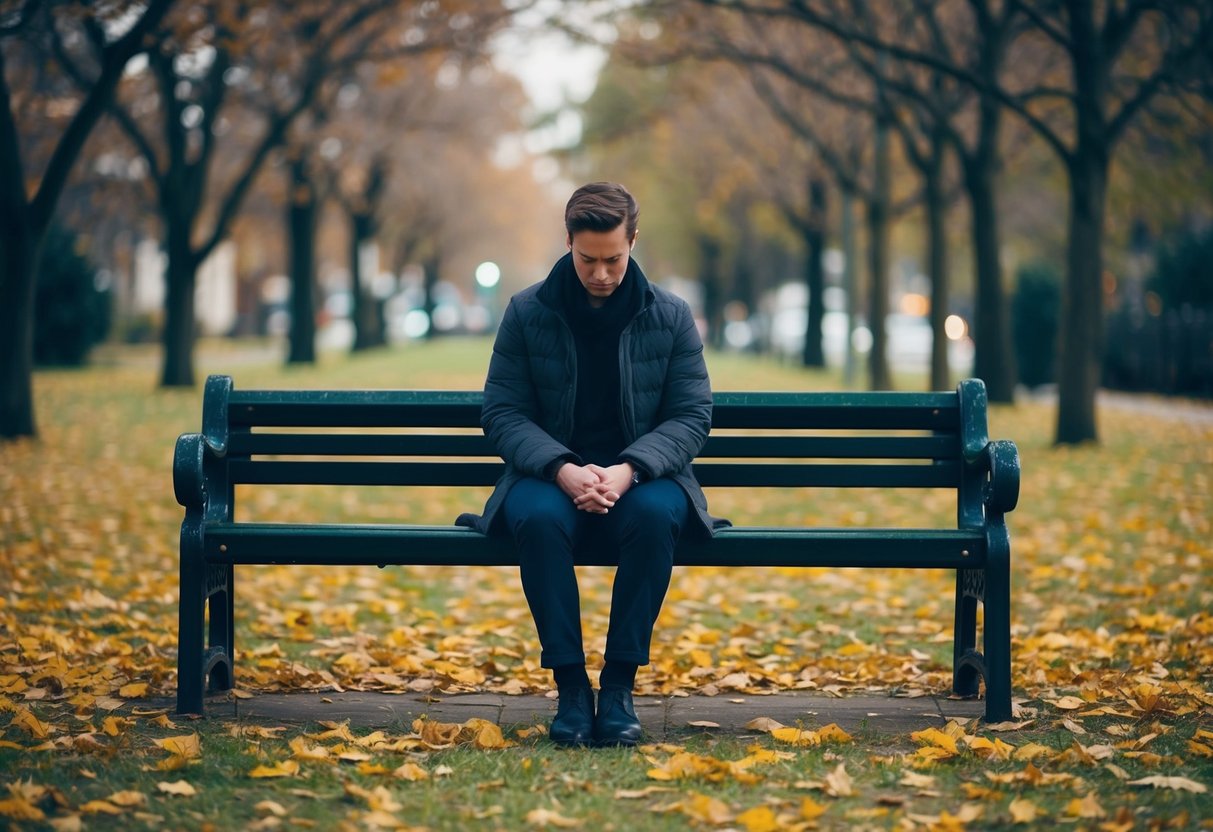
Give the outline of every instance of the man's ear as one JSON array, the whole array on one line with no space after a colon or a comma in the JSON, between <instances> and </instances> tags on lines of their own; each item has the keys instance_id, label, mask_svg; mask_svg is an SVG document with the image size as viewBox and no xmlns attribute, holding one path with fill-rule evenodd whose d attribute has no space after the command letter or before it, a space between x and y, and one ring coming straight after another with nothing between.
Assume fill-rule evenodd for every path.
<instances>
[{"instance_id":1,"label":"man's ear","mask_svg":"<svg viewBox=\"0 0 1213 832\"><path fill-rule=\"evenodd\" d=\"M566 232L566 244L567 248L571 251L572 247L572 235Z\"/></svg>"},{"instance_id":2,"label":"man's ear","mask_svg":"<svg viewBox=\"0 0 1213 832\"><path fill-rule=\"evenodd\" d=\"M633 236L629 244L629 250L631 250L636 244L639 233L639 228L637 228L633 235Z\"/></svg>"}]
</instances>

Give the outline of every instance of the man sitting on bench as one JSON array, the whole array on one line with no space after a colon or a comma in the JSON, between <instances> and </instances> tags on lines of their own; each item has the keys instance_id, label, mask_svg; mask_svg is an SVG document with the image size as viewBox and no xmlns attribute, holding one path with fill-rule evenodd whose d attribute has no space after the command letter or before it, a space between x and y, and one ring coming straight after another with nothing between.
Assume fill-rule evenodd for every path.
<instances>
[{"instance_id":1,"label":"man sitting on bench","mask_svg":"<svg viewBox=\"0 0 1213 832\"><path fill-rule=\"evenodd\" d=\"M712 396L700 338L686 301L651 285L630 254L637 238L638 205L623 185L593 182L574 191L565 211L567 253L554 266L546 279L513 296L503 317L487 374L481 424L507 466L475 527L487 534L510 535L519 553L521 581L542 645L541 666L552 668L560 699L549 737L564 745L634 745L643 734L630 695L638 666L648 664L651 635L670 581L676 542L683 533L706 535L727 522L709 517L705 497L691 470L691 462L704 445L711 425ZM617 564L597 710L585 665L573 551L592 546L609 546Z\"/></svg>"}]
</instances>

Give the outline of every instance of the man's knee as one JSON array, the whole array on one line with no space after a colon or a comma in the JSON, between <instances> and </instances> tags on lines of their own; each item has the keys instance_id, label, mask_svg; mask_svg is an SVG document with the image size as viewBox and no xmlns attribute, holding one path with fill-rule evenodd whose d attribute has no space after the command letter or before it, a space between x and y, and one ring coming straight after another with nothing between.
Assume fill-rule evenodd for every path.
<instances>
[{"instance_id":1,"label":"man's knee","mask_svg":"<svg viewBox=\"0 0 1213 832\"><path fill-rule=\"evenodd\" d=\"M507 525L516 540L538 536L545 537L555 535L571 538L575 528L576 518L575 509L566 495L554 484L536 480L523 480L516 485L507 496L503 509Z\"/></svg>"},{"instance_id":2,"label":"man's knee","mask_svg":"<svg viewBox=\"0 0 1213 832\"><path fill-rule=\"evenodd\" d=\"M676 536L685 523L688 513L687 496L675 482L667 480L660 480L638 486L628 492L619 502L617 508L621 516L620 520L625 526L638 531L658 533L668 529Z\"/></svg>"}]
</instances>

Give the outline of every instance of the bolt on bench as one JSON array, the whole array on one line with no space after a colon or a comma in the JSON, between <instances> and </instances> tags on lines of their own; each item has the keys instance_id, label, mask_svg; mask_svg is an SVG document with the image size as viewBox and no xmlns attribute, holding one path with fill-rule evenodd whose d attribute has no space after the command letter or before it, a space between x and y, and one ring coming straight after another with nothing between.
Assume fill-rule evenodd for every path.
<instances>
[{"instance_id":1,"label":"bolt on bench","mask_svg":"<svg viewBox=\"0 0 1213 832\"><path fill-rule=\"evenodd\" d=\"M210 376L205 387L201 433L182 434L175 448L173 488L185 512L180 538L180 606L177 713L203 713L205 689L228 690L234 685L235 566L262 564L518 566L518 558L509 544L454 525L323 524L234 522L236 485L491 486L504 466L485 436L451 429L479 429L482 396L479 392L382 390L358 391L235 390L229 376ZM1011 718L1010 653L1010 543L1004 515L1016 506L1021 475L1015 443L987 439L987 395L980 379L961 382L956 392L721 392L714 395L713 430L733 429L729 435L712 434L693 467L703 487L947 489L956 491L956 528L733 527L721 530L710 542L684 541L676 552L675 565L952 569L956 571L953 691L961 696L978 696L980 679L986 683L986 721L997 722ZM977 603L984 603L983 650L977 650Z\"/></svg>"}]
</instances>

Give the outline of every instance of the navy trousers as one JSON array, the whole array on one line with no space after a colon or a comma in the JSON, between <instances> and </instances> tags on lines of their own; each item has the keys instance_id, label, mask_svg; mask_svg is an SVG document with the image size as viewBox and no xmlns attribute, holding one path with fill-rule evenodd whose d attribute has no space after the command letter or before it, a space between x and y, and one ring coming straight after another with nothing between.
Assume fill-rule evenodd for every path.
<instances>
[{"instance_id":1,"label":"navy trousers","mask_svg":"<svg viewBox=\"0 0 1213 832\"><path fill-rule=\"evenodd\" d=\"M506 529L513 539L520 556L522 586L542 645L541 665L546 668L585 663L580 616L580 601L572 554L581 547L604 547L617 559L604 660L647 666L653 628L669 585L675 545L689 515L689 502L682 488L670 479L658 479L632 486L605 516L581 511L555 483L527 477L511 488L501 509Z\"/></svg>"}]
</instances>

